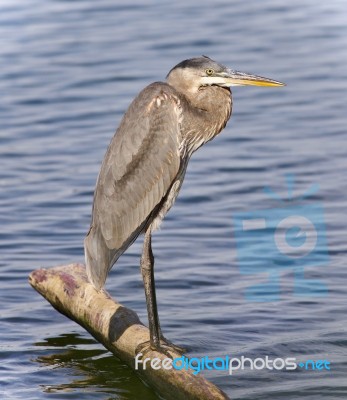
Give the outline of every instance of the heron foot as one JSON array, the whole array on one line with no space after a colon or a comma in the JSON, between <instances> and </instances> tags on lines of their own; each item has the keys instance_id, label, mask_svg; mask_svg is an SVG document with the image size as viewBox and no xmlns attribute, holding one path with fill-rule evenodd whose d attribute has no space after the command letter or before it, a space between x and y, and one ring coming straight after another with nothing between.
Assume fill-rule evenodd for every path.
<instances>
[{"instance_id":1,"label":"heron foot","mask_svg":"<svg viewBox=\"0 0 347 400\"><path fill-rule=\"evenodd\" d=\"M166 347L173 350L174 351L181 354L185 353L187 351L184 347L178 346L174 344L163 336L162 335L160 340L162 344L163 343L165 347Z\"/></svg>"},{"instance_id":2,"label":"heron foot","mask_svg":"<svg viewBox=\"0 0 347 400\"><path fill-rule=\"evenodd\" d=\"M137 346L135 350L135 354L141 353L144 355L150 351L156 351L163 354L172 359L174 358L173 354L171 353L178 354L183 354L186 350L182 347L175 345L163 337L156 343L150 340L142 343Z\"/></svg>"}]
</instances>

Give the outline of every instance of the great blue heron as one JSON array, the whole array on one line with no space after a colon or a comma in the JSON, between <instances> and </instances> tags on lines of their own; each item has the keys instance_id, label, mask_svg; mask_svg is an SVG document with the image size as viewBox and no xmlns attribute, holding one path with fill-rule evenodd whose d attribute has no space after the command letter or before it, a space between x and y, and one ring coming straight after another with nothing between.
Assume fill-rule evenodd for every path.
<instances>
[{"instance_id":1,"label":"great blue heron","mask_svg":"<svg viewBox=\"0 0 347 400\"><path fill-rule=\"evenodd\" d=\"M144 245L141 260L141 269L146 297L150 336L150 340L145 347L165 352L169 349L179 350L164 338L161 331L157 309L154 276L154 259L151 246L151 234L158 226L175 201L181 187L189 160L193 152L220 133L230 118L232 107L231 86L249 85L264 86L283 86L281 82L232 70L205 56L184 60L170 70L166 78L166 82L155 82L143 89L129 106L106 152L97 181L94 197L91 227L84 241L87 274L90 281L98 291L103 287L110 269L127 248L135 241L139 234L144 233Z\"/></svg>"}]
</instances>

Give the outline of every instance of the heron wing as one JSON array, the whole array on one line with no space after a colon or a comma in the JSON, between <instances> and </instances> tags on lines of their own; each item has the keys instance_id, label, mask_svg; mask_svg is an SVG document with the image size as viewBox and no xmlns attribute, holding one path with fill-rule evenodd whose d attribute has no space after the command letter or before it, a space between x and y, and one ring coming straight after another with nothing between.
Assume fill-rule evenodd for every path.
<instances>
[{"instance_id":1,"label":"heron wing","mask_svg":"<svg viewBox=\"0 0 347 400\"><path fill-rule=\"evenodd\" d=\"M147 219L153 210L160 202L167 193L175 178L180 168L180 160L179 147L181 139L180 126L180 104L171 87L163 83L155 83L144 89L135 99L124 116L118 129L110 144L101 168L94 197L93 218L93 224L98 224L108 248L113 249L119 249L127 243L131 244L138 229Z\"/></svg>"}]
</instances>

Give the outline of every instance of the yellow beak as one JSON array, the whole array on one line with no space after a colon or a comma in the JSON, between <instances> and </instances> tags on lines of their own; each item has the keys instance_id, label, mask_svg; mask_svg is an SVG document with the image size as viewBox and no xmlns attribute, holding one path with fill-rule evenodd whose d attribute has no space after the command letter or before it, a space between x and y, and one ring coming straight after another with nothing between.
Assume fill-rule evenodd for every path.
<instances>
[{"instance_id":1,"label":"yellow beak","mask_svg":"<svg viewBox=\"0 0 347 400\"><path fill-rule=\"evenodd\" d=\"M229 71L217 73L212 76L204 77L203 80L204 83L210 85L217 85L226 87L237 86L244 86L248 85L257 86L265 86L272 87L285 86L285 84L281 82L267 78L259 76L241 72L232 70L227 70Z\"/></svg>"}]
</instances>

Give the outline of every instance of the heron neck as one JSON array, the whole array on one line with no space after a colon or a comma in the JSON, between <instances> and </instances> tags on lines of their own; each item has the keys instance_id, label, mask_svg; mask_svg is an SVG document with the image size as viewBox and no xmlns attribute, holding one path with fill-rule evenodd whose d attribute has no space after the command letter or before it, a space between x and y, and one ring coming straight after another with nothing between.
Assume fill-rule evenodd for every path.
<instances>
[{"instance_id":1,"label":"heron neck","mask_svg":"<svg viewBox=\"0 0 347 400\"><path fill-rule=\"evenodd\" d=\"M185 95L186 101L183 102L182 113L182 122L181 126L183 139L187 145L189 153L192 153L208 141L212 139L221 132L230 118L232 109L232 99L230 90L216 86L209 86L200 89L197 93Z\"/></svg>"}]
</instances>

